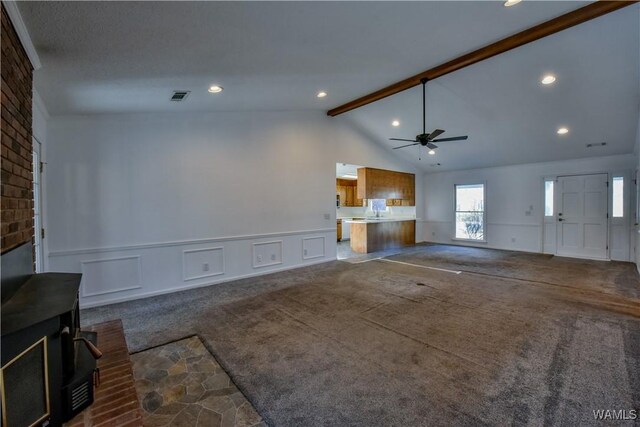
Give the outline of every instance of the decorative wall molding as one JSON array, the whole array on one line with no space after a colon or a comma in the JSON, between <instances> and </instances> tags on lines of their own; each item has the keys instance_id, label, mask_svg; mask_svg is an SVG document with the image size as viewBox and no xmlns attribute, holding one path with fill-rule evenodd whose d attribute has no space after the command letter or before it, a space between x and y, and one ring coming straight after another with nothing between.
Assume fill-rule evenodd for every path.
<instances>
[{"instance_id":1,"label":"decorative wall molding","mask_svg":"<svg viewBox=\"0 0 640 427\"><path fill-rule=\"evenodd\" d=\"M246 235L213 238L173 241L143 244L136 244L110 247L79 249L50 251L47 256L50 257L58 257L75 255L124 251L167 247L176 246L183 246L221 242L230 241L260 239L285 236L292 236L306 234L315 234L320 233L335 232L335 228L294 231L287 232Z\"/></svg>"},{"instance_id":2,"label":"decorative wall molding","mask_svg":"<svg viewBox=\"0 0 640 427\"><path fill-rule=\"evenodd\" d=\"M210 286L238 280L260 276L266 274L271 274L324 263L328 262L335 261L335 255L333 258L323 259L306 263L303 265L295 265L272 269L265 273L260 271L239 275L210 282L202 283L196 283L186 286L176 286L172 287L130 296L124 296L110 299L106 301L89 302L83 301L80 302L82 309L95 307L113 304L157 296L182 291Z\"/></svg>"},{"instance_id":3,"label":"decorative wall molding","mask_svg":"<svg viewBox=\"0 0 640 427\"><path fill-rule=\"evenodd\" d=\"M542 227L543 225L544 224L518 223L502 223L488 222L487 225L496 226L500 226L521 227Z\"/></svg>"},{"instance_id":4,"label":"decorative wall molding","mask_svg":"<svg viewBox=\"0 0 640 427\"><path fill-rule=\"evenodd\" d=\"M34 69L37 70L41 68L41 64L40 60L21 15L16 1L8 0L3 0L2 2L24 49Z\"/></svg>"},{"instance_id":5,"label":"decorative wall molding","mask_svg":"<svg viewBox=\"0 0 640 427\"><path fill-rule=\"evenodd\" d=\"M83 279L81 289L81 294L82 298L93 297L118 292L128 291L142 288L142 273L140 259L140 255L135 256L131 256L114 258L83 261L81 263L81 271L83 275ZM84 279L85 276L89 276L86 266L92 264L110 263L120 261L126 261L129 260L136 260L136 264L137 276L133 283L127 286L89 293L86 289L86 282Z\"/></svg>"},{"instance_id":6,"label":"decorative wall molding","mask_svg":"<svg viewBox=\"0 0 640 427\"><path fill-rule=\"evenodd\" d=\"M534 224L530 223L513 223L491 222L487 222L486 225L497 226L501 226L524 227L541 227L544 225L539 223ZM420 222L422 222L427 224L431 223L436 224L453 224L454 221L435 221L425 220Z\"/></svg>"},{"instance_id":7,"label":"decorative wall molding","mask_svg":"<svg viewBox=\"0 0 640 427\"><path fill-rule=\"evenodd\" d=\"M222 275L225 273L224 264L224 247L210 247L212 248L207 248L187 250L183 250L182 254L183 256L183 280L187 281ZM199 253L204 252L213 252L216 251L220 252L221 261L220 270L209 270L212 272L204 274L191 276L187 275L188 270L187 259L189 254Z\"/></svg>"},{"instance_id":8,"label":"decorative wall molding","mask_svg":"<svg viewBox=\"0 0 640 427\"><path fill-rule=\"evenodd\" d=\"M252 265L254 269L266 267L283 264L283 240L273 240L275 241L257 242L252 244L252 258L253 262ZM276 249L276 252L274 253L275 259L262 259L265 261L258 261L258 256L262 255L263 256L267 255L267 247L271 247L272 249ZM265 247L264 249L260 249L261 247ZM263 253L257 253L259 252L265 252Z\"/></svg>"},{"instance_id":9,"label":"decorative wall molding","mask_svg":"<svg viewBox=\"0 0 640 427\"><path fill-rule=\"evenodd\" d=\"M220 283L292 269L335 260L334 228L321 233L300 234L296 232L269 238L228 240L217 244L193 246L190 241L184 245L154 245L134 251L86 253L79 253L48 258L52 270L85 273L80 301L82 307L97 306ZM302 259L303 238L311 238L307 244L309 255L317 255L324 250L324 256L311 259ZM261 255L261 263L255 263L257 255ZM312 240L322 236L324 240Z\"/></svg>"},{"instance_id":10,"label":"decorative wall molding","mask_svg":"<svg viewBox=\"0 0 640 427\"><path fill-rule=\"evenodd\" d=\"M325 257L325 247L326 243L325 236L313 236L311 237L307 237L302 239L302 258L305 260ZM320 240L321 238L322 242L322 253L318 254L312 255L305 254L305 250L307 249L305 246L305 242L308 241L316 240Z\"/></svg>"}]
</instances>

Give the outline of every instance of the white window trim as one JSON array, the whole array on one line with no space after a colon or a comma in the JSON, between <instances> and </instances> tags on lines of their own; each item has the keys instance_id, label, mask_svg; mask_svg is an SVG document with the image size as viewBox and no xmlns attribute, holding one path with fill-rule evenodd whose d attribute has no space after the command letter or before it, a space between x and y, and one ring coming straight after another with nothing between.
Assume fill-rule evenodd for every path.
<instances>
[{"instance_id":1,"label":"white window trim","mask_svg":"<svg viewBox=\"0 0 640 427\"><path fill-rule=\"evenodd\" d=\"M625 223L628 215L628 189L627 187L629 183L628 174L626 173L612 173L610 176L610 203L609 210L610 214L610 218L619 222ZM614 178L622 178L623 182L622 207L622 216L616 217L613 212L614 212L613 206L614 202L613 197L613 182Z\"/></svg>"},{"instance_id":2,"label":"white window trim","mask_svg":"<svg viewBox=\"0 0 640 427\"><path fill-rule=\"evenodd\" d=\"M543 194L542 203L542 213L543 219L555 219L557 211L557 207L555 197L556 199L557 187L557 177L543 177L543 186L542 190ZM553 189L552 202L552 215L546 215L546 182L552 182Z\"/></svg>"},{"instance_id":3,"label":"white window trim","mask_svg":"<svg viewBox=\"0 0 640 427\"><path fill-rule=\"evenodd\" d=\"M485 244L488 242L487 239L487 180L478 180L476 181L463 181L454 183L453 190L453 223L452 236L451 240L454 241ZM457 186L463 186L466 185L483 185L483 239L478 240L476 239L456 238L456 223L457 201L457 192L456 190Z\"/></svg>"}]
</instances>

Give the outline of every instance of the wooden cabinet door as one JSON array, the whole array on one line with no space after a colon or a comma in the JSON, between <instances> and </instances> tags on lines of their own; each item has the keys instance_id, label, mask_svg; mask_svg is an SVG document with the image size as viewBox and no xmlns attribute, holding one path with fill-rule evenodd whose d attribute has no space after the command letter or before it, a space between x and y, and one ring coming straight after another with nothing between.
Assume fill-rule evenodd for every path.
<instances>
[{"instance_id":1,"label":"wooden cabinet door","mask_svg":"<svg viewBox=\"0 0 640 427\"><path fill-rule=\"evenodd\" d=\"M351 207L355 206L355 188L357 188L353 186L350 186L346 187L346 202L345 206L347 206Z\"/></svg>"},{"instance_id":2,"label":"wooden cabinet door","mask_svg":"<svg viewBox=\"0 0 640 427\"><path fill-rule=\"evenodd\" d=\"M338 186L337 188L337 192L340 197L340 206L348 206L347 203L347 187L343 186Z\"/></svg>"},{"instance_id":3,"label":"wooden cabinet door","mask_svg":"<svg viewBox=\"0 0 640 427\"><path fill-rule=\"evenodd\" d=\"M359 168L358 173L357 193L355 198L368 199L415 200L415 175L407 173L392 171L370 168Z\"/></svg>"}]
</instances>

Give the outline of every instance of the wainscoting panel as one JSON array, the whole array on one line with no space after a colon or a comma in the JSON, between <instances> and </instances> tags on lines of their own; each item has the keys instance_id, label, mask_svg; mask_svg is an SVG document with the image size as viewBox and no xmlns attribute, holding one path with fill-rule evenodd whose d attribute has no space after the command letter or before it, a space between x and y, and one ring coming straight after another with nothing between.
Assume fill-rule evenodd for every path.
<instances>
[{"instance_id":1,"label":"wainscoting panel","mask_svg":"<svg viewBox=\"0 0 640 427\"><path fill-rule=\"evenodd\" d=\"M215 247L213 248L183 250L183 279L186 281L220 275L224 274L224 247Z\"/></svg>"},{"instance_id":2,"label":"wainscoting panel","mask_svg":"<svg viewBox=\"0 0 640 427\"><path fill-rule=\"evenodd\" d=\"M612 260L625 261L630 261L630 243L628 228L625 224L611 224L610 229L611 229L610 244L610 257Z\"/></svg>"},{"instance_id":3,"label":"wainscoting panel","mask_svg":"<svg viewBox=\"0 0 640 427\"><path fill-rule=\"evenodd\" d=\"M310 237L302 239L302 259L309 259L320 258L325 256L325 236L318 236L316 237Z\"/></svg>"},{"instance_id":4,"label":"wainscoting panel","mask_svg":"<svg viewBox=\"0 0 640 427\"><path fill-rule=\"evenodd\" d=\"M283 243L280 239L279 241L262 242L253 244L253 268L259 268L282 264L282 247Z\"/></svg>"},{"instance_id":5,"label":"wainscoting panel","mask_svg":"<svg viewBox=\"0 0 640 427\"><path fill-rule=\"evenodd\" d=\"M492 223L490 222L486 224L486 242L470 242L457 240L453 240L453 221L424 221L423 226L424 240L428 242L457 245L529 252L541 252L542 248L542 226L538 224L520 224Z\"/></svg>"},{"instance_id":6,"label":"wainscoting panel","mask_svg":"<svg viewBox=\"0 0 640 427\"><path fill-rule=\"evenodd\" d=\"M555 220L553 221L545 222L544 227L544 234L543 238L544 250L543 252L547 254L556 254L556 249L557 229Z\"/></svg>"},{"instance_id":7,"label":"wainscoting panel","mask_svg":"<svg viewBox=\"0 0 640 427\"><path fill-rule=\"evenodd\" d=\"M141 288L142 278L140 256L129 256L119 258L103 259L84 261L81 264L81 271L83 275L82 281L81 294L83 298L97 296L117 292L133 290Z\"/></svg>"},{"instance_id":8,"label":"wainscoting panel","mask_svg":"<svg viewBox=\"0 0 640 427\"><path fill-rule=\"evenodd\" d=\"M326 262L336 259L335 228L263 234L149 243L126 246L51 251L48 255L49 271L72 272L83 272L83 281L80 302L82 308L97 306L184 290ZM307 257L302 255L306 247Z\"/></svg>"}]
</instances>

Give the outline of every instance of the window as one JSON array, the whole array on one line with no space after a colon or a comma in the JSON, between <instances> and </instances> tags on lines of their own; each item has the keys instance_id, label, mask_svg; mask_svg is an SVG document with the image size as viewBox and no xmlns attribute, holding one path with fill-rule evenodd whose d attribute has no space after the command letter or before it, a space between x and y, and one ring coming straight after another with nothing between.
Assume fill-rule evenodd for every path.
<instances>
[{"instance_id":1,"label":"window","mask_svg":"<svg viewBox=\"0 0 640 427\"><path fill-rule=\"evenodd\" d=\"M621 175L617 177L613 177L613 184L612 195L613 203L612 216L615 218L623 218L623 199L624 179Z\"/></svg>"},{"instance_id":2,"label":"window","mask_svg":"<svg viewBox=\"0 0 640 427\"><path fill-rule=\"evenodd\" d=\"M484 199L485 197L484 184L471 184L469 185L455 185L455 238L469 240L484 241L485 236L484 232L485 224Z\"/></svg>"},{"instance_id":3,"label":"window","mask_svg":"<svg viewBox=\"0 0 640 427\"><path fill-rule=\"evenodd\" d=\"M371 199L371 209L375 212L373 213L378 212L387 211L388 209L386 205L386 199Z\"/></svg>"},{"instance_id":4,"label":"window","mask_svg":"<svg viewBox=\"0 0 640 427\"><path fill-rule=\"evenodd\" d=\"M544 203L544 215L547 217L554 216L554 180L545 180L544 185L545 196Z\"/></svg>"}]
</instances>

